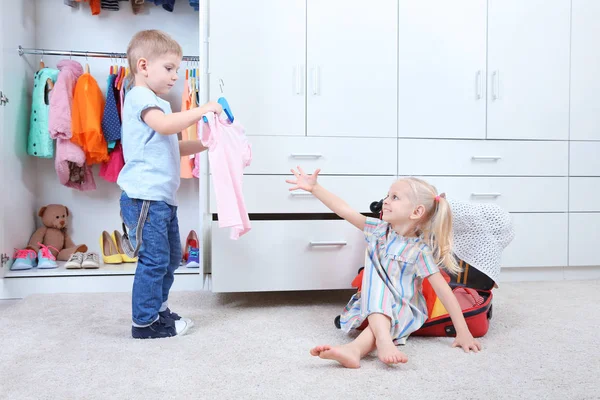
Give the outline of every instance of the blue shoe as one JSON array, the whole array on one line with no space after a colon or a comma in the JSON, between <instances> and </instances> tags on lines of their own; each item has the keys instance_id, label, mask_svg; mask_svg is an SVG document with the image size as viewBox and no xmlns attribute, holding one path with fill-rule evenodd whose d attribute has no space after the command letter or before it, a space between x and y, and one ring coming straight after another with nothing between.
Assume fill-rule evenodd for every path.
<instances>
[{"instance_id":1,"label":"blue shoe","mask_svg":"<svg viewBox=\"0 0 600 400\"><path fill-rule=\"evenodd\" d=\"M40 243L37 244L40 245L40 249L38 253L38 269L50 269L57 268L56 257L53 255L48 247Z\"/></svg>"},{"instance_id":2,"label":"blue shoe","mask_svg":"<svg viewBox=\"0 0 600 400\"><path fill-rule=\"evenodd\" d=\"M191 268L198 268L200 267L199 260L199 250L198 248L190 247L186 267Z\"/></svg>"},{"instance_id":3,"label":"blue shoe","mask_svg":"<svg viewBox=\"0 0 600 400\"><path fill-rule=\"evenodd\" d=\"M37 256L35 251L30 249L16 249L13 257L14 261L10 269L11 270L26 270L34 268L37 264Z\"/></svg>"},{"instance_id":4,"label":"blue shoe","mask_svg":"<svg viewBox=\"0 0 600 400\"><path fill-rule=\"evenodd\" d=\"M169 318L173 320L180 320L181 318L177 313L173 313L167 306L167 309L165 311L159 312L159 315L163 317L164 318Z\"/></svg>"},{"instance_id":5,"label":"blue shoe","mask_svg":"<svg viewBox=\"0 0 600 400\"><path fill-rule=\"evenodd\" d=\"M159 319L150 325L145 327L138 327L132 326L132 337L136 339L151 339L172 337L185 334L193 324L189 319L174 320L169 318L165 318L159 315Z\"/></svg>"}]
</instances>

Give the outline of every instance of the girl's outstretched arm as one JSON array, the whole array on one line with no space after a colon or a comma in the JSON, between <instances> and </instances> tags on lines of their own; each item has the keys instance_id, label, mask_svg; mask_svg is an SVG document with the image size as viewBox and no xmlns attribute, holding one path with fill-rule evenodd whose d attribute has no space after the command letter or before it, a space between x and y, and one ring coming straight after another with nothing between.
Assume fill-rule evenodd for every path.
<instances>
[{"instance_id":1,"label":"girl's outstretched arm","mask_svg":"<svg viewBox=\"0 0 600 400\"><path fill-rule=\"evenodd\" d=\"M477 353L482 347L480 343L475 339L473 337L469 330L465 320L460 306L456 298L448 284L440 272L436 272L428 277L429 282L449 314L454 325L457 335L452 347L460 347L466 352L472 350Z\"/></svg>"},{"instance_id":2,"label":"girl's outstretched arm","mask_svg":"<svg viewBox=\"0 0 600 400\"><path fill-rule=\"evenodd\" d=\"M320 169L317 169L312 175L308 175L298 166L298 172L292 169L291 172L295 175L295 179L286 180L286 182L295 185L289 189L291 191L301 189L310 192L326 206L339 216L352 224L362 231L365 227L366 217L353 209L344 201L318 184L317 179Z\"/></svg>"}]
</instances>

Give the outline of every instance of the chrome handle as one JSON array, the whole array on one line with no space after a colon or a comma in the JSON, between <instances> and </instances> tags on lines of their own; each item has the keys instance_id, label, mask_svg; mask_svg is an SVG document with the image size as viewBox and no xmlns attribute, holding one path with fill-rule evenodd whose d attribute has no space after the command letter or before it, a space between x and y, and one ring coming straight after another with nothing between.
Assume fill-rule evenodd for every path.
<instances>
[{"instance_id":1,"label":"chrome handle","mask_svg":"<svg viewBox=\"0 0 600 400\"><path fill-rule=\"evenodd\" d=\"M503 157L497 156L472 156L472 160L491 160L496 161L501 159Z\"/></svg>"},{"instance_id":2,"label":"chrome handle","mask_svg":"<svg viewBox=\"0 0 600 400\"><path fill-rule=\"evenodd\" d=\"M9 99L5 96L3 92L0 91L0 106L3 106L9 103Z\"/></svg>"},{"instance_id":3,"label":"chrome handle","mask_svg":"<svg viewBox=\"0 0 600 400\"><path fill-rule=\"evenodd\" d=\"M293 158L320 158L324 157L320 154L316 153L292 153L290 156Z\"/></svg>"},{"instance_id":4,"label":"chrome handle","mask_svg":"<svg viewBox=\"0 0 600 400\"><path fill-rule=\"evenodd\" d=\"M474 197L492 197L496 198L501 196L501 193L471 193L471 196Z\"/></svg>"},{"instance_id":5,"label":"chrome handle","mask_svg":"<svg viewBox=\"0 0 600 400\"><path fill-rule=\"evenodd\" d=\"M290 195L293 197L314 197L312 193L306 192L292 192Z\"/></svg>"},{"instance_id":6,"label":"chrome handle","mask_svg":"<svg viewBox=\"0 0 600 400\"><path fill-rule=\"evenodd\" d=\"M300 95L301 93L301 65L297 65L295 71L295 91L297 95Z\"/></svg>"},{"instance_id":7,"label":"chrome handle","mask_svg":"<svg viewBox=\"0 0 600 400\"><path fill-rule=\"evenodd\" d=\"M313 95L319 95L319 68L318 66L313 68Z\"/></svg>"},{"instance_id":8,"label":"chrome handle","mask_svg":"<svg viewBox=\"0 0 600 400\"><path fill-rule=\"evenodd\" d=\"M482 74L481 70L478 70L476 76L476 97L478 100L482 98L481 90L482 84Z\"/></svg>"},{"instance_id":9,"label":"chrome handle","mask_svg":"<svg viewBox=\"0 0 600 400\"><path fill-rule=\"evenodd\" d=\"M492 100L496 100L500 98L500 84L499 71L494 71L492 74Z\"/></svg>"},{"instance_id":10,"label":"chrome handle","mask_svg":"<svg viewBox=\"0 0 600 400\"><path fill-rule=\"evenodd\" d=\"M348 245L346 241L310 241L309 244L314 247L333 246L344 246Z\"/></svg>"}]
</instances>

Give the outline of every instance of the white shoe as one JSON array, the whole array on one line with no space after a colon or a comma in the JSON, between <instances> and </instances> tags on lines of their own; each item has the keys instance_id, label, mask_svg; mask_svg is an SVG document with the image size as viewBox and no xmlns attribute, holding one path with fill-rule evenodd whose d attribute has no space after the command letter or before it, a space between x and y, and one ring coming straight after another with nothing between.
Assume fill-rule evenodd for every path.
<instances>
[{"instance_id":1,"label":"white shoe","mask_svg":"<svg viewBox=\"0 0 600 400\"><path fill-rule=\"evenodd\" d=\"M84 256L84 254L80 252L75 252L77 253L72 254L69 259L65 264L65 268L68 269L81 269Z\"/></svg>"},{"instance_id":2,"label":"white shoe","mask_svg":"<svg viewBox=\"0 0 600 400\"><path fill-rule=\"evenodd\" d=\"M189 329L194 325L191 319L186 318L182 318L179 320L175 320L175 326L177 334L177 336L180 336L186 334Z\"/></svg>"},{"instance_id":3,"label":"white shoe","mask_svg":"<svg viewBox=\"0 0 600 400\"><path fill-rule=\"evenodd\" d=\"M88 269L95 269L99 268L99 258L98 254L92 252L88 252L83 256L83 260L81 264L82 267Z\"/></svg>"}]
</instances>

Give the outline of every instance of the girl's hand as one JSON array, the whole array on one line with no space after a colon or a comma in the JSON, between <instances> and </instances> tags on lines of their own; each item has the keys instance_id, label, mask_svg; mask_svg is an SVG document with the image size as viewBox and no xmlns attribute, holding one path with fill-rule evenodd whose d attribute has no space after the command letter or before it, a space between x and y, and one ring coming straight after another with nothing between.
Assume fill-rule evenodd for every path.
<instances>
[{"instance_id":1,"label":"girl's hand","mask_svg":"<svg viewBox=\"0 0 600 400\"><path fill-rule=\"evenodd\" d=\"M482 349L481 343L475 339L473 337L470 333L466 333L461 335L457 335L452 347L461 347L467 354L471 349L476 353Z\"/></svg>"},{"instance_id":2,"label":"girl's hand","mask_svg":"<svg viewBox=\"0 0 600 400\"><path fill-rule=\"evenodd\" d=\"M312 175L308 175L298 166L299 173L292 169L291 168L291 172L295 175L296 179L294 180L286 180L286 182L290 184L295 185L289 189L291 191L300 189L304 190L308 192L312 192L314 188L317 184L317 179L320 169L317 169Z\"/></svg>"}]
</instances>

